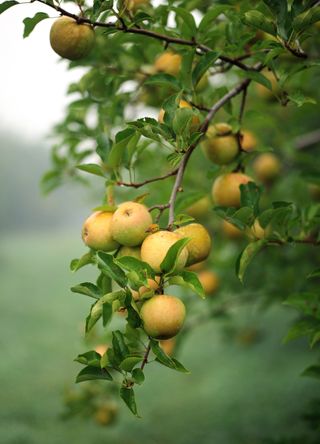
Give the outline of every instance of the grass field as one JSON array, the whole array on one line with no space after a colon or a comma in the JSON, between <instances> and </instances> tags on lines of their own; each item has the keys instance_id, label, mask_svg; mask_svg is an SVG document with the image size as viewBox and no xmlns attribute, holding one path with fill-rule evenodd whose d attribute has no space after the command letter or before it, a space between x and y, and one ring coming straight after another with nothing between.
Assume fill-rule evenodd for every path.
<instances>
[{"instance_id":1,"label":"grass field","mask_svg":"<svg viewBox=\"0 0 320 444\"><path fill-rule=\"evenodd\" d=\"M290 320L289 314L280 308L270 310L262 318L260 327L267 333L263 340L248 348L222 339L219 323L204 325L190 336L182 351L181 361L192 371L191 375L178 374L156 365L147 370L147 383L136 391L143 419L136 419L121 407L121 417L117 424L109 428L103 428L79 419L64 422L58 417L62 410L62 394L65 387L72 384L79 367L71 361L83 348L79 332L91 302L83 296L73 294L67 289L73 284L89 277L90 270L76 276L68 271L69 259L83 253L83 248L75 235L53 233L13 234L2 237L0 255L1 315L1 362L0 371L2 400L1 405L0 442L6 444L58 444L62 443L119 444L191 444L195 443L248 444L261 443L264 436L278 437L282 432L296 434L301 426L299 412L302 405L312 398L316 383L299 375L305 366L313 362L313 358L304 343L297 342L283 346L281 341Z\"/></svg>"}]
</instances>

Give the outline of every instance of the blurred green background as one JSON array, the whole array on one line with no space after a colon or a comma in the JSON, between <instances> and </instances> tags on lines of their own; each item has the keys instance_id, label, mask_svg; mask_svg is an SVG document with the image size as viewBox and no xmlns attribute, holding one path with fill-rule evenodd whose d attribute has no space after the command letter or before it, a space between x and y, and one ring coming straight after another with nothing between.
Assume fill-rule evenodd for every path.
<instances>
[{"instance_id":1,"label":"blurred green background","mask_svg":"<svg viewBox=\"0 0 320 444\"><path fill-rule=\"evenodd\" d=\"M85 297L71 293L68 288L75 283L93 278L93 270L85 269L74 276L69 270L69 260L84 253L84 249L79 235L82 222L93 206L92 192L79 187L64 187L44 199L39 190L40 176L49 164L46 143L29 144L2 130L2 160L0 166L1 246L0 253L1 319L0 323L2 352L0 371L2 390L0 442L5 444L104 443L120 444L207 443L262 443L265 437L277 438L283 434L296 437L305 428L300 416L302 408L312 399L317 383L310 379L300 377L301 370L314 362L314 356L302 340L283 345L281 341L295 315L291 310L284 310L279 304L262 313L253 306L237 311L237 324L252 327L259 330L259 340L250 344L228 337L224 319L216 320L198 327L183 344L179 359L192 371L190 375L175 373L166 368L151 364L147 371L147 382L136 391L142 419L135 419L122 404L118 421L110 427L97 426L92 420L73 419L62 422L63 392L72 386L79 366L72 361L75 356L86 349L81 341L84 320L91 303Z\"/></svg>"}]
</instances>

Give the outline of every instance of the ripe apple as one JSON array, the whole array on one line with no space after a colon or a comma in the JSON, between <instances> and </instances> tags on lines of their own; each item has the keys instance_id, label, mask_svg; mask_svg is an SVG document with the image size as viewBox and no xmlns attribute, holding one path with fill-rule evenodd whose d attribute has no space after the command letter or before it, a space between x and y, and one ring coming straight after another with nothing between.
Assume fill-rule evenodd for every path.
<instances>
[{"instance_id":1,"label":"ripe apple","mask_svg":"<svg viewBox=\"0 0 320 444\"><path fill-rule=\"evenodd\" d=\"M77 21L69 17L62 16L55 21L52 26L50 32L50 43L53 50L62 57L71 60L77 60L86 57L93 48L95 40L95 34L94 29L90 25L83 23L78 24Z\"/></svg>"},{"instance_id":2,"label":"ripe apple","mask_svg":"<svg viewBox=\"0 0 320 444\"><path fill-rule=\"evenodd\" d=\"M140 313L145 332L150 336L156 339L167 339L175 337L182 327L185 319L186 311L185 306L179 298L169 295L159 295L153 297L145 302L142 307Z\"/></svg>"},{"instance_id":3,"label":"ripe apple","mask_svg":"<svg viewBox=\"0 0 320 444\"><path fill-rule=\"evenodd\" d=\"M106 353L107 349L109 348L108 345L102 344L100 344L95 347L95 351L102 356Z\"/></svg>"},{"instance_id":4,"label":"ripe apple","mask_svg":"<svg viewBox=\"0 0 320 444\"><path fill-rule=\"evenodd\" d=\"M181 66L182 58L179 54L174 53L171 51L166 51L156 58L154 65L156 71L158 72L162 72L176 76L179 74Z\"/></svg>"},{"instance_id":5,"label":"ripe apple","mask_svg":"<svg viewBox=\"0 0 320 444\"><path fill-rule=\"evenodd\" d=\"M140 245L148 234L147 230L152 223L152 218L147 208L140 203L128 201L130 202L125 202L119 205L118 209L114 213L111 222L111 232L114 239L122 245L132 247Z\"/></svg>"},{"instance_id":6,"label":"ripe apple","mask_svg":"<svg viewBox=\"0 0 320 444\"><path fill-rule=\"evenodd\" d=\"M160 265L164 259L170 247L174 244L180 239L181 239L181 235L175 232L168 231L162 230L164 231L158 231L147 236L142 244L141 249L141 259L152 267L156 273L161 273ZM177 261L176 270L178 271L182 270L185 266L188 258L188 251L186 247L182 249Z\"/></svg>"},{"instance_id":7,"label":"ripe apple","mask_svg":"<svg viewBox=\"0 0 320 444\"><path fill-rule=\"evenodd\" d=\"M82 230L82 238L85 244L89 247L95 250L112 251L118 248L119 244L113 238L111 232L111 224L113 213L109 212L101 211L97 211L92 214L88 217L84 223Z\"/></svg>"},{"instance_id":8,"label":"ripe apple","mask_svg":"<svg viewBox=\"0 0 320 444\"><path fill-rule=\"evenodd\" d=\"M270 182L274 179L279 175L281 169L281 165L279 160L277 156L272 153L264 153L255 159L253 165L253 169L258 179L262 182L266 183Z\"/></svg>"},{"instance_id":9,"label":"ripe apple","mask_svg":"<svg viewBox=\"0 0 320 444\"><path fill-rule=\"evenodd\" d=\"M195 114L192 118L190 129L193 133L199 127L200 123L199 117L196 115ZM188 102L184 100L180 100L179 104L179 108L185 108L192 109L192 107ZM158 117L158 122L160 123L164 123L164 119L165 113L164 109L160 109L160 111Z\"/></svg>"},{"instance_id":10,"label":"ripe apple","mask_svg":"<svg viewBox=\"0 0 320 444\"><path fill-rule=\"evenodd\" d=\"M238 142L236 136L232 132L232 128L228 124L224 123L214 125L210 126L206 134L206 137L203 143L204 150L208 158L214 163L220 165L224 165L229 163L233 161L238 154L239 150Z\"/></svg>"},{"instance_id":11,"label":"ripe apple","mask_svg":"<svg viewBox=\"0 0 320 444\"><path fill-rule=\"evenodd\" d=\"M192 223L179 228L174 231L183 237L187 237L191 238L186 247L188 251L188 256L187 265L192 265L196 263L200 262L204 260L209 256L211 248L211 238L208 232L204 226L200 224L196 223Z\"/></svg>"},{"instance_id":12,"label":"ripe apple","mask_svg":"<svg viewBox=\"0 0 320 444\"><path fill-rule=\"evenodd\" d=\"M219 279L217 275L217 274L212 271L208 270L203 270L198 273L198 277L206 295L210 295L214 293L217 289L219 285Z\"/></svg>"},{"instance_id":13,"label":"ripe apple","mask_svg":"<svg viewBox=\"0 0 320 444\"><path fill-rule=\"evenodd\" d=\"M254 151L257 145L257 140L255 136L252 132L247 130L243 130L242 132L241 130L241 146L244 151L249 152Z\"/></svg>"},{"instance_id":14,"label":"ripe apple","mask_svg":"<svg viewBox=\"0 0 320 444\"><path fill-rule=\"evenodd\" d=\"M228 173L220 176L214 181L212 189L212 194L213 200L215 204L220 206L235 207L240 207L240 195L241 197L240 188L240 184L246 184L251 181L254 181L250 177L242 173L238 172L234 172L232 173Z\"/></svg>"}]
</instances>

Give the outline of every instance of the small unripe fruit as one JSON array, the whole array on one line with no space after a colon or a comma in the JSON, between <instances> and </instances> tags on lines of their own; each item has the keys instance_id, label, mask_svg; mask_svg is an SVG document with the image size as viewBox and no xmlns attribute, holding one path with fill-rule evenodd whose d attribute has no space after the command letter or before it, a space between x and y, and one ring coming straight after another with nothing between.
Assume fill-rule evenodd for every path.
<instances>
[{"instance_id":1,"label":"small unripe fruit","mask_svg":"<svg viewBox=\"0 0 320 444\"><path fill-rule=\"evenodd\" d=\"M153 297L144 303L141 309L140 313L144 329L147 334L153 338L158 339L168 339L174 337L182 328L185 318L186 312L184 304L179 298L168 295L159 295Z\"/></svg>"},{"instance_id":2,"label":"small unripe fruit","mask_svg":"<svg viewBox=\"0 0 320 444\"><path fill-rule=\"evenodd\" d=\"M176 54L170 51L166 51L157 58L154 64L155 70L159 72L164 72L168 74L170 74L174 76L177 76L179 72L181 67L182 57L178 54Z\"/></svg>"},{"instance_id":3,"label":"small unripe fruit","mask_svg":"<svg viewBox=\"0 0 320 444\"><path fill-rule=\"evenodd\" d=\"M190 129L193 132L199 127L200 123L199 117L196 115L195 114L192 118ZM192 107L189 103L184 100L180 100L179 104L179 108L185 108L192 109ZM164 119L165 113L164 109L160 109L160 111L158 117L158 122L160 123L164 123Z\"/></svg>"},{"instance_id":4,"label":"small unripe fruit","mask_svg":"<svg viewBox=\"0 0 320 444\"><path fill-rule=\"evenodd\" d=\"M141 259L152 267L156 273L161 273L160 265L164 259L170 247L176 243L177 241L181 239L181 235L175 232L165 231L158 231L154 233L149 235L144 241L141 247ZM176 272L181 270L185 267L187 260L188 256L188 252L187 247L183 248L178 257L176 268Z\"/></svg>"},{"instance_id":5,"label":"small unripe fruit","mask_svg":"<svg viewBox=\"0 0 320 444\"><path fill-rule=\"evenodd\" d=\"M213 184L212 191L212 196L214 201L216 205L230 207L240 207L240 200L241 194L240 189L240 185L245 184L253 180L248 176L242 173L236 172L219 176Z\"/></svg>"},{"instance_id":6,"label":"small unripe fruit","mask_svg":"<svg viewBox=\"0 0 320 444\"><path fill-rule=\"evenodd\" d=\"M97 211L87 218L83 226L82 231L82 238L85 244L89 247L95 250L110 251L117 249L119 245L113 238L111 232L111 222L113 215L111 212Z\"/></svg>"},{"instance_id":7,"label":"small unripe fruit","mask_svg":"<svg viewBox=\"0 0 320 444\"><path fill-rule=\"evenodd\" d=\"M117 255L117 258L122 258L120 257L126 256L133 257L140 260L141 258L140 250L140 246L134 247L132 247L122 246L119 251Z\"/></svg>"},{"instance_id":8,"label":"small unripe fruit","mask_svg":"<svg viewBox=\"0 0 320 444\"><path fill-rule=\"evenodd\" d=\"M53 23L50 32L50 43L53 50L62 57L71 60L77 60L87 56L94 46L95 38L95 34L93 28L89 25L83 23L79 24L73 19L69 17L61 17Z\"/></svg>"},{"instance_id":9,"label":"small unripe fruit","mask_svg":"<svg viewBox=\"0 0 320 444\"><path fill-rule=\"evenodd\" d=\"M187 237L191 239L186 246L188 252L188 256L187 265L191 265L200 262L204 260L209 256L211 248L211 238L208 232L204 226L195 222L190 224L179 228L174 231L182 236L180 237Z\"/></svg>"},{"instance_id":10,"label":"small unripe fruit","mask_svg":"<svg viewBox=\"0 0 320 444\"><path fill-rule=\"evenodd\" d=\"M198 273L198 277L206 295L210 295L214 293L217 289L219 285L219 280L217 274L209 270L203 270Z\"/></svg>"},{"instance_id":11,"label":"small unripe fruit","mask_svg":"<svg viewBox=\"0 0 320 444\"><path fill-rule=\"evenodd\" d=\"M224 165L229 163L233 161L238 154L239 150L238 142L236 136L232 134L232 130L229 125L224 123L220 123L210 127L207 132L205 140L203 144L206 153L208 158L214 163L220 165Z\"/></svg>"},{"instance_id":12,"label":"small unripe fruit","mask_svg":"<svg viewBox=\"0 0 320 444\"><path fill-rule=\"evenodd\" d=\"M276 178L280 174L281 166L279 160L274 154L270 153L264 153L257 157L253 164L253 168L256 175L259 180L263 182L269 182Z\"/></svg>"},{"instance_id":13,"label":"small unripe fruit","mask_svg":"<svg viewBox=\"0 0 320 444\"><path fill-rule=\"evenodd\" d=\"M120 204L118 208L113 215L111 223L111 232L114 239L122 245L131 247L140 245L148 234L147 230L152 223L152 218L147 208L143 205L139 203L130 201Z\"/></svg>"},{"instance_id":14,"label":"small unripe fruit","mask_svg":"<svg viewBox=\"0 0 320 444\"><path fill-rule=\"evenodd\" d=\"M253 133L250 131L245 130L241 132L241 146L244 151L249 152L254 151L257 145L257 140Z\"/></svg>"},{"instance_id":15,"label":"small unripe fruit","mask_svg":"<svg viewBox=\"0 0 320 444\"><path fill-rule=\"evenodd\" d=\"M209 214L210 208L212 204L211 200L209 196L204 196L184 210L186 211L185 212L192 217L196 219L200 219L203 218Z\"/></svg>"}]
</instances>

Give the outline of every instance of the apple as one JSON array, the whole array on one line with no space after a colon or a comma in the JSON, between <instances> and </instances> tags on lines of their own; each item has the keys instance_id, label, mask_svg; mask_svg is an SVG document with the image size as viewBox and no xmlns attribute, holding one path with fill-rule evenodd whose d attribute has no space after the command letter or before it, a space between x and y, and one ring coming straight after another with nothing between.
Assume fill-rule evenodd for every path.
<instances>
[{"instance_id":1,"label":"apple","mask_svg":"<svg viewBox=\"0 0 320 444\"><path fill-rule=\"evenodd\" d=\"M232 173L228 173L220 176L214 181L212 189L212 194L213 200L216 205L230 207L240 207L240 198L241 194L240 189L240 185L245 184L253 180L248 176L242 173L238 172L234 172Z\"/></svg>"},{"instance_id":2,"label":"apple","mask_svg":"<svg viewBox=\"0 0 320 444\"><path fill-rule=\"evenodd\" d=\"M83 23L77 23L77 21L70 17L62 16L55 21L52 26L50 32L50 43L53 50L62 57L71 60L77 60L85 57L89 54L93 47L95 42L95 33L93 28L91 25Z\"/></svg>"},{"instance_id":3,"label":"apple","mask_svg":"<svg viewBox=\"0 0 320 444\"><path fill-rule=\"evenodd\" d=\"M102 211L97 211L92 214L88 217L84 223L82 230L82 238L85 244L89 247L95 250L112 251L118 248L119 244L113 238L111 232L111 221L114 213Z\"/></svg>"},{"instance_id":4,"label":"apple","mask_svg":"<svg viewBox=\"0 0 320 444\"><path fill-rule=\"evenodd\" d=\"M186 311L185 306L179 298L169 295L157 295L146 301L142 306L140 313L143 323L143 327L146 333L151 337L157 339L168 339L176 336L182 327L185 319Z\"/></svg>"},{"instance_id":5,"label":"apple","mask_svg":"<svg viewBox=\"0 0 320 444\"><path fill-rule=\"evenodd\" d=\"M164 259L170 247L176 243L177 241L181 239L181 235L175 232L162 230L148 235L142 244L141 249L141 259L152 267L156 273L161 273L160 265ZM182 270L185 266L187 262L188 256L188 251L185 246L180 253L177 262L176 267L176 271Z\"/></svg>"},{"instance_id":6,"label":"apple","mask_svg":"<svg viewBox=\"0 0 320 444\"><path fill-rule=\"evenodd\" d=\"M112 237L120 244L129 247L139 246L147 236L147 231L152 222L152 218L147 208L143 205L136 202L129 201L120 204L117 210L113 214L111 222L111 229Z\"/></svg>"},{"instance_id":7,"label":"apple","mask_svg":"<svg viewBox=\"0 0 320 444\"><path fill-rule=\"evenodd\" d=\"M175 230L175 233L177 233L183 237L187 237L191 239L186 246L188 251L188 255L187 266L192 265L196 263L201 262L209 256L211 248L212 241L210 236L208 232L204 226L198 223L191 223Z\"/></svg>"}]
</instances>

